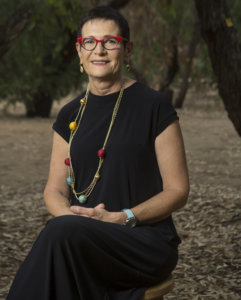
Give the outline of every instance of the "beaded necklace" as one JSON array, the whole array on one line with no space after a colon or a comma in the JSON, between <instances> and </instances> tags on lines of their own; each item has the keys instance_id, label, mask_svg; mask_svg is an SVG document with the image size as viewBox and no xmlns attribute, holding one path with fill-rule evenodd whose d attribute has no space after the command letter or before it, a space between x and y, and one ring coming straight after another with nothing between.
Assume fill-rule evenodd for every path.
<instances>
[{"instance_id":1,"label":"beaded necklace","mask_svg":"<svg viewBox=\"0 0 241 300\"><path fill-rule=\"evenodd\" d=\"M69 127L71 131L70 135L69 144L68 156L65 160L65 164L68 168L68 176L66 179L67 184L71 187L73 193L77 200L81 203L85 203L93 190L97 182L100 178L100 171L106 155L106 150L105 150L108 139L113 125L117 114L118 110L122 97L124 89L124 84L122 83L120 92L113 110L111 121L104 141L102 148L97 151L97 154L99 158L99 162L94 176L91 182L88 187L78 193L75 189L75 177L71 159L70 151L72 142L75 135L80 125L87 103L89 92L89 84L86 91L85 97L80 100L80 107L76 117L74 121L69 124Z\"/></svg>"}]
</instances>

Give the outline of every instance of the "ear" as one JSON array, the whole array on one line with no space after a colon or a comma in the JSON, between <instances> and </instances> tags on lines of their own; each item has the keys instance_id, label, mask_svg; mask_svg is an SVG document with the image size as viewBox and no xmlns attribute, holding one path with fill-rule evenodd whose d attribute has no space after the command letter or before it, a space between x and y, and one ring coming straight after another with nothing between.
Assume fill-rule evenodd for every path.
<instances>
[{"instance_id":1,"label":"ear","mask_svg":"<svg viewBox=\"0 0 241 300\"><path fill-rule=\"evenodd\" d=\"M125 63L129 63L133 48L133 43L134 42L130 41L126 44L124 52L124 59Z\"/></svg>"},{"instance_id":2,"label":"ear","mask_svg":"<svg viewBox=\"0 0 241 300\"><path fill-rule=\"evenodd\" d=\"M82 56L80 43L76 42L75 47L76 45L76 50L80 59L80 61Z\"/></svg>"}]
</instances>

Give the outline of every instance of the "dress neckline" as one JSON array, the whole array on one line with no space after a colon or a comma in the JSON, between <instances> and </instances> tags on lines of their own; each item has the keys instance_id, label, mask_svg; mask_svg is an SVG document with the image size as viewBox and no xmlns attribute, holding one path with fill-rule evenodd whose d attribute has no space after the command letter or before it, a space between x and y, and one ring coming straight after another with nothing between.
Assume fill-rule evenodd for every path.
<instances>
[{"instance_id":1,"label":"dress neckline","mask_svg":"<svg viewBox=\"0 0 241 300\"><path fill-rule=\"evenodd\" d=\"M90 92L88 97L91 102L106 103L112 102L116 100L117 100L118 96L120 92L121 91L119 91L105 95L96 95ZM137 85L135 84L139 84L138 83L137 81L128 87L124 89L124 94L128 91L129 91Z\"/></svg>"}]
</instances>

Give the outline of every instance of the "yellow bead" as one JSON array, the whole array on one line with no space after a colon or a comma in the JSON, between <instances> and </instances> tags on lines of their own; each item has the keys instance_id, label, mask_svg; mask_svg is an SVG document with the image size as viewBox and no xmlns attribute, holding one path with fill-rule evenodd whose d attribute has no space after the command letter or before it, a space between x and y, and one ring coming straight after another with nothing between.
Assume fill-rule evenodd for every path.
<instances>
[{"instance_id":1,"label":"yellow bead","mask_svg":"<svg viewBox=\"0 0 241 300\"><path fill-rule=\"evenodd\" d=\"M83 105L87 104L86 103L86 102L85 98L84 98L80 100L80 103Z\"/></svg>"},{"instance_id":2,"label":"yellow bead","mask_svg":"<svg viewBox=\"0 0 241 300\"><path fill-rule=\"evenodd\" d=\"M71 122L69 125L70 130L75 130L77 126L77 123L75 122Z\"/></svg>"}]
</instances>

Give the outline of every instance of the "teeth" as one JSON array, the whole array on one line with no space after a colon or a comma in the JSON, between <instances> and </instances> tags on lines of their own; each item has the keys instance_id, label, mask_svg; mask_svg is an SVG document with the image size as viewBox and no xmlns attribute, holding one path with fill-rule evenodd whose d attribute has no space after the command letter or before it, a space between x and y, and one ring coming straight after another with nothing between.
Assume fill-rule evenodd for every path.
<instances>
[{"instance_id":1,"label":"teeth","mask_svg":"<svg viewBox=\"0 0 241 300\"><path fill-rule=\"evenodd\" d=\"M108 62L99 62L95 61L92 63L97 64L106 64Z\"/></svg>"}]
</instances>

